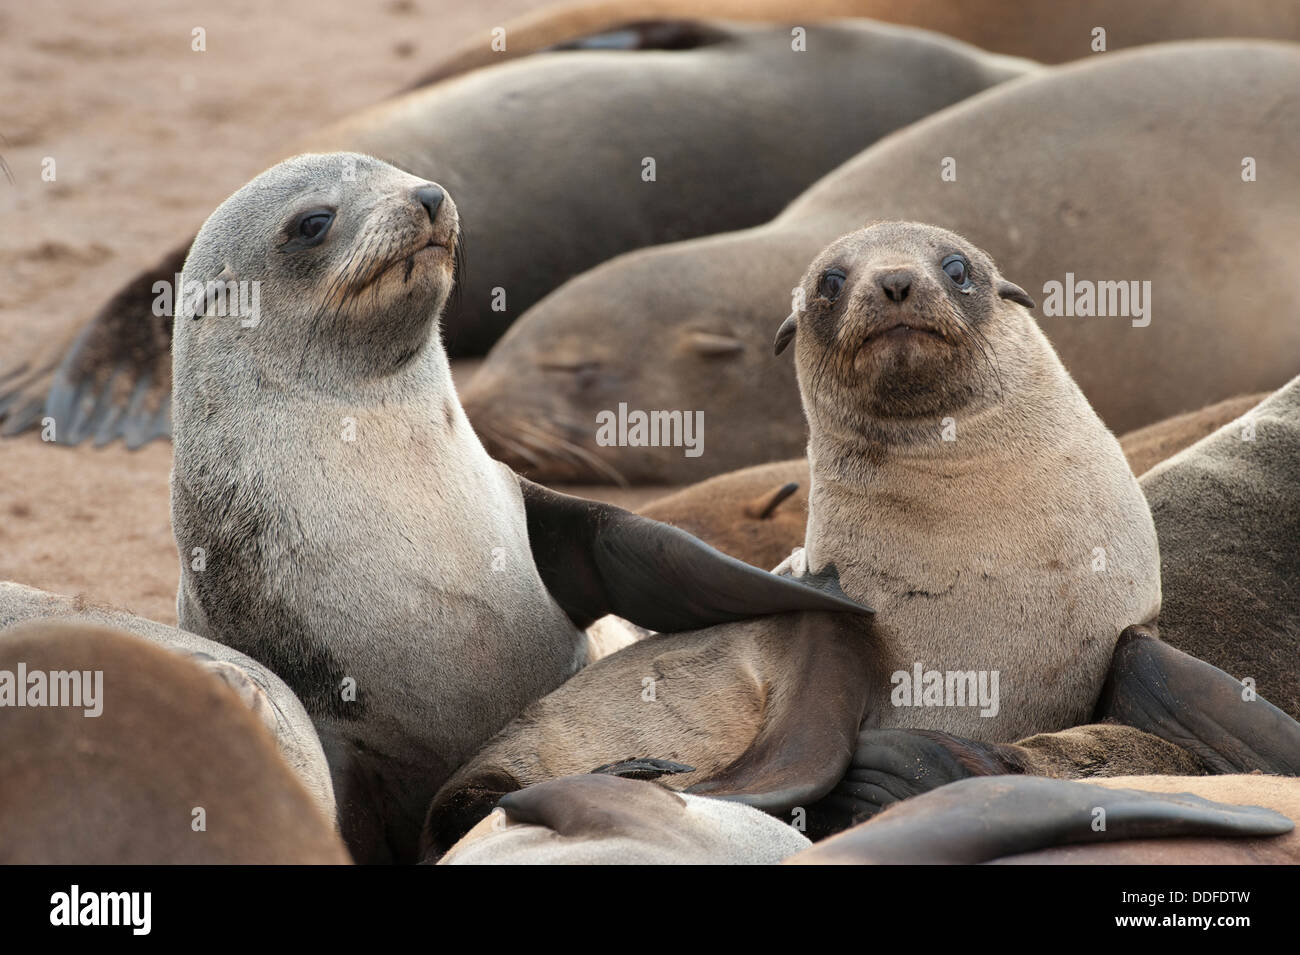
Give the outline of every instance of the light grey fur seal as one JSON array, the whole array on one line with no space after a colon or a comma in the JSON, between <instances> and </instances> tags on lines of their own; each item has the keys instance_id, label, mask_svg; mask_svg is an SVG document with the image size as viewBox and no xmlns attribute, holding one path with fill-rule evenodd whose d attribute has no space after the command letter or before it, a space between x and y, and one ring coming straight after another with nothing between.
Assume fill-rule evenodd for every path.
<instances>
[{"instance_id":1,"label":"light grey fur seal","mask_svg":"<svg viewBox=\"0 0 1300 955\"><path fill-rule=\"evenodd\" d=\"M335 820L336 806L329 768L317 734L304 707L285 682L258 661L223 644L186 631L114 609L90 604L79 598L57 595L13 582L0 582L0 629L37 620L61 620L100 625L127 632L186 657L226 682L270 730L286 763L293 769L326 818Z\"/></svg>"},{"instance_id":2,"label":"light grey fur seal","mask_svg":"<svg viewBox=\"0 0 1300 955\"><path fill-rule=\"evenodd\" d=\"M1300 288L1291 279L1290 237L1300 233L1300 179L1291 158L1300 153L1300 123L1278 122L1300 80L1300 45L1264 42L1218 41L1161 45L1092 57L992 89L885 138L817 182L763 227L626 253L568 281L529 310L502 338L462 394L467 413L491 453L536 480L683 484L752 464L798 456L806 440L793 371L769 363L771 325L786 313L801 267L838 236L879 218L930 221L968 236L1042 303L1039 324L1101 419L1118 433L1235 395L1277 389L1295 373L1294 356L1300 352ZM677 446L601 444L596 415L623 403L630 410L689 409L705 421L704 453L690 458ZM740 345L714 354L693 353L678 344L699 335L726 337Z\"/></svg>"},{"instance_id":3,"label":"light grey fur seal","mask_svg":"<svg viewBox=\"0 0 1300 955\"><path fill-rule=\"evenodd\" d=\"M692 21L656 25L649 48L561 50L408 92L310 133L268 160L280 160L299 153L345 151L372 154L450 190L472 228L473 263L443 317L444 340L452 356L482 354L526 308L565 279L624 251L766 221L818 177L882 136L972 94L1035 69L1035 64L986 53L941 35L865 21L806 25L807 51L795 50L789 27L766 24ZM0 434L20 430L45 416L54 418L59 442L125 440L130 448L169 432L171 316L157 313L159 282L170 283L184 262L188 241L123 286L68 343L54 370L34 366L0 387ZM704 357L731 344L705 337L682 345Z\"/></svg>"},{"instance_id":4,"label":"light grey fur seal","mask_svg":"<svg viewBox=\"0 0 1300 955\"><path fill-rule=\"evenodd\" d=\"M559 685L586 662L586 625L609 612L655 630L678 630L800 608L863 612L830 584L825 592L749 567L679 531L607 505L559 495L523 480L487 455L459 406L436 321L452 289L459 230L457 208L442 188L366 155L303 155L267 170L225 201L205 223L185 264L186 304L176 322L172 518L182 566L177 609L182 627L240 649L275 670L297 692L318 727L334 777L343 832L357 862L414 858L421 817L439 783L523 706ZM258 316L224 315L219 303L254 283L261 293Z\"/></svg>"},{"instance_id":5,"label":"light grey fur seal","mask_svg":"<svg viewBox=\"0 0 1300 955\"><path fill-rule=\"evenodd\" d=\"M180 654L130 633L70 617L29 621L0 631L0 854L2 864L346 864L349 860L333 822L282 758L264 722L234 688L217 679L191 655Z\"/></svg>"},{"instance_id":6,"label":"light grey fur seal","mask_svg":"<svg viewBox=\"0 0 1300 955\"><path fill-rule=\"evenodd\" d=\"M814 259L800 286L807 309L791 316L778 332L778 351L793 340L810 431L811 492L806 551L796 573L838 573L847 594L882 608L870 622L844 614L778 618L644 640L598 662L523 712L442 788L430 809L423 844L429 856L445 850L506 791L633 757L661 758L684 765L665 784L705 795L727 795L776 812L809 805L833 788L849 763L858 727L922 727L1003 742L1084 722L1093 712L1121 632L1132 622L1154 619L1160 603L1158 549L1148 508L1114 438L1098 420L1029 314L1025 292L1002 277L988 255L952 232L917 223L885 223L842 237ZM649 701L636 692L648 679L655 688Z\"/></svg>"},{"instance_id":7,"label":"light grey fur seal","mask_svg":"<svg viewBox=\"0 0 1300 955\"><path fill-rule=\"evenodd\" d=\"M703 864L774 864L812 845L798 830L760 811L738 803L671 791L654 782L601 774L586 774L547 781L503 797L499 807L471 830L438 863L447 865L518 864L622 865Z\"/></svg>"}]
</instances>

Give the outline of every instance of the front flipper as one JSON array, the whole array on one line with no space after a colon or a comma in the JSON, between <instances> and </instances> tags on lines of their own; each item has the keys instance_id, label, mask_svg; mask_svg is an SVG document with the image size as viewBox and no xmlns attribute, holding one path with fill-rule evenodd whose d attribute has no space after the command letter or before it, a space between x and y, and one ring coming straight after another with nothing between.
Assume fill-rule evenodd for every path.
<instances>
[{"instance_id":1,"label":"front flipper","mask_svg":"<svg viewBox=\"0 0 1300 955\"><path fill-rule=\"evenodd\" d=\"M519 478L524 500L530 544L543 583L580 630L609 612L658 632L683 631L786 611L821 610L862 614L872 612L843 595L832 567L823 575L784 579L721 553L686 532L608 504L553 492L524 478Z\"/></svg>"},{"instance_id":2,"label":"front flipper","mask_svg":"<svg viewBox=\"0 0 1300 955\"><path fill-rule=\"evenodd\" d=\"M807 807L823 797L840 780L853 755L854 744L873 692L879 692L880 677L876 649L859 619L843 614L808 614L798 618L796 633L770 652L781 655L772 668L779 678L768 681L769 693L763 704L763 721L746 751L725 769L685 791L740 802L779 816L797 807Z\"/></svg>"},{"instance_id":3,"label":"front flipper","mask_svg":"<svg viewBox=\"0 0 1300 955\"><path fill-rule=\"evenodd\" d=\"M1214 772L1223 773L1260 771L1282 775L1300 775L1300 724L1220 669L1190 656L1160 641L1150 630L1136 625L1122 632L1113 655L1111 668L1095 712L1095 719L1111 719L1145 731L1173 743L1194 754Z\"/></svg>"},{"instance_id":4,"label":"front flipper","mask_svg":"<svg viewBox=\"0 0 1300 955\"><path fill-rule=\"evenodd\" d=\"M1283 815L1265 808L1217 803L1189 794L1159 794L1030 776L999 776L960 781L899 805L871 821L825 841L787 860L791 864L976 864L1056 846L1171 836L1249 837L1273 836L1290 832L1295 825Z\"/></svg>"}]
</instances>

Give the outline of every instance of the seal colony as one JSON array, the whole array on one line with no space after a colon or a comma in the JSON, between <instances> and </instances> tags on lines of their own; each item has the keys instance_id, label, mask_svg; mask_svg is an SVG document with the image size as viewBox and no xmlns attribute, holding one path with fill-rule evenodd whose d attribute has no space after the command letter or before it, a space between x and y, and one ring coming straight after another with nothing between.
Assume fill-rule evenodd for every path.
<instances>
[{"instance_id":1,"label":"seal colony","mask_svg":"<svg viewBox=\"0 0 1300 955\"><path fill-rule=\"evenodd\" d=\"M617 4L552 10L521 25L510 64L448 61L456 76L348 118L238 190L212 213L179 263L171 319L142 321L146 275L120 292L57 368L5 376L7 426L45 409L67 441L164 433L175 409L171 513L180 566L177 628L24 586L0 582L0 779L0 856L26 862L847 863L1296 862L1300 735L1296 538L1300 537L1300 383L1289 241L1300 221L1288 110L1300 71L1297 47L1248 41L1171 44L1047 70L911 30L845 22L793 28L666 18L616 22ZM1049 5L925 0L897 13L1014 51L1051 18ZM671 482L727 471L634 512L534 484L510 465L542 477ZM1178 2L1115 3L1116 47L1155 33L1214 31L1226 8L1216 1L1178 18ZM448 354L489 343L532 300L460 403ZM603 259L621 250L761 222L827 166L910 121L815 184L766 225ZM684 454L634 446L634 422L692 423ZM1300 31L1300 17L1248 0L1235 22L1243 30ZM1041 47L1048 61L1089 38L1076 10ZM483 238L487 273L465 281L463 216ZM508 287L510 307L484 311L484 297ZM695 10L686 0L653 0L659 12ZM877 0L818 0L808 13ZM1120 440L1109 431L1160 420Z\"/></svg>"},{"instance_id":2,"label":"seal colony","mask_svg":"<svg viewBox=\"0 0 1300 955\"><path fill-rule=\"evenodd\" d=\"M1133 327L1134 318L1041 316L1040 325L1103 421L1118 433L1236 395L1275 389L1294 375L1300 330L1286 238L1300 229L1300 185L1291 158L1300 151L1300 124L1277 124L1274 110L1300 82L1300 49L1288 43L1220 41L1156 46L1086 59L989 90L884 139L821 179L766 226L627 253L568 281L537 304L506 333L464 391L464 406L491 453L536 480L658 482L686 483L753 464L800 456L806 437L792 369L769 361L772 322L786 312L801 266L833 239L874 219L900 218L939 223L970 237L1033 294L1070 273L1092 279L1151 280L1154 309L1147 327ZM709 437L705 455L688 459L676 448L603 447L595 442L594 416L622 401L633 407L703 410ZM683 336L704 333L732 338L742 345L722 354L698 355L674 349ZM1243 182L1243 153L1277 175ZM1236 236L1233 255L1206 255L1224 233ZM1232 334L1230 319L1249 321L1249 333ZM1123 217L1089 212L1106 206L1127 210ZM592 469L573 445L601 461ZM943 179L945 158L952 160L950 182Z\"/></svg>"},{"instance_id":3,"label":"seal colony","mask_svg":"<svg viewBox=\"0 0 1300 955\"><path fill-rule=\"evenodd\" d=\"M839 239L812 261L801 285L807 309L788 318L777 333L777 352L794 342L810 436L811 485L806 547L785 571L823 575L835 569L847 594L879 611L873 621L806 617L795 624L797 641L783 635L781 618L641 641L594 664L521 714L445 785L430 810L424 845L433 855L448 848L502 792L638 755L685 764L666 784L780 810L824 796L847 766L851 748L825 736L827 726L852 736L860 725L941 730L994 741L1073 726L1093 714L1119 634L1130 622L1154 620L1160 603L1158 550L1149 511L1114 438L1097 419L1025 308L1034 303L980 250L952 232L917 223L882 223ZM1004 690L990 707L900 704L894 683L918 662L942 671L996 673ZM652 701L628 692L645 678L656 685ZM945 427L956 418L959 438L944 440ZM1098 572L1096 550L1109 562Z\"/></svg>"},{"instance_id":4,"label":"seal colony","mask_svg":"<svg viewBox=\"0 0 1300 955\"><path fill-rule=\"evenodd\" d=\"M622 251L763 222L822 174L889 132L995 84L1033 71L1035 64L992 55L938 35L865 21L811 25L806 39L817 55L800 55L785 27L700 21L682 25L671 48L628 51L574 48L411 91L305 136L273 159L309 152L358 152L380 157L423 179L438 181L455 195L473 229L473 268L462 276L460 293L443 311L444 340L451 355L481 355L526 308L562 281ZM35 367L0 388L3 434L17 433L46 415L57 421L56 440L73 445L91 437L100 444L122 436L130 448L169 433L171 313L159 299L184 264L188 241L145 272L132 277L65 346L56 370ZM703 337L682 343L703 356L732 345ZM521 144L525 145L529 175L520 176ZM737 158L762 154L762 163L740 163Z\"/></svg>"},{"instance_id":5,"label":"seal colony","mask_svg":"<svg viewBox=\"0 0 1300 955\"><path fill-rule=\"evenodd\" d=\"M181 627L238 649L280 673L312 715L331 765L344 835L357 861L410 857L427 804L440 783L515 713L568 678L586 662L586 626L609 611L654 630L681 630L785 610L863 611L842 595L773 576L718 553L682 532L608 506L559 495L529 483L486 455L459 406L435 322L452 289L459 230L456 206L443 189L368 156L332 153L297 157L263 173L223 203L206 222L185 264L185 285L210 289L258 281L262 314L255 324L186 307L177 320L172 521L182 564L178 608Z\"/></svg>"}]
</instances>

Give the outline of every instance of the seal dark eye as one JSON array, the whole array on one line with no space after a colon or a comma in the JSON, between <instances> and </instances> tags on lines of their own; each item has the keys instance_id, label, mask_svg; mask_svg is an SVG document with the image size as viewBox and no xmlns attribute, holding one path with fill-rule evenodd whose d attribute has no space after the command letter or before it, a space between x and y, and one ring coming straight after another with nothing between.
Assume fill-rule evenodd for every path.
<instances>
[{"instance_id":1,"label":"seal dark eye","mask_svg":"<svg viewBox=\"0 0 1300 955\"><path fill-rule=\"evenodd\" d=\"M288 223L285 230L286 240L281 251L290 252L317 245L325 239L335 217L335 212L327 208L319 208L304 212Z\"/></svg>"},{"instance_id":2,"label":"seal dark eye","mask_svg":"<svg viewBox=\"0 0 1300 955\"><path fill-rule=\"evenodd\" d=\"M841 269L833 268L823 273L818 286L818 291L821 296L832 302L836 300L840 294L846 281L846 275Z\"/></svg>"},{"instance_id":3,"label":"seal dark eye","mask_svg":"<svg viewBox=\"0 0 1300 955\"><path fill-rule=\"evenodd\" d=\"M953 254L944 258L941 263L941 267L949 278L960 288L967 288L971 283L968 272L969 265L966 259L960 254Z\"/></svg>"},{"instance_id":4,"label":"seal dark eye","mask_svg":"<svg viewBox=\"0 0 1300 955\"><path fill-rule=\"evenodd\" d=\"M309 240L323 237L324 232L328 229L334 216L328 213L313 213L300 220L298 231L301 237Z\"/></svg>"}]
</instances>

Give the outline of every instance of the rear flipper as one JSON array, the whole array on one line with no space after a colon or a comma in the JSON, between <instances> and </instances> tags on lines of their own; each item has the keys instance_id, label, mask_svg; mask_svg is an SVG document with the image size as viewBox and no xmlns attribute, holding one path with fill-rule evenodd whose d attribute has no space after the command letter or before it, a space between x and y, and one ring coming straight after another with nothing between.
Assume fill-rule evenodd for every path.
<instances>
[{"instance_id":1,"label":"rear flipper","mask_svg":"<svg viewBox=\"0 0 1300 955\"><path fill-rule=\"evenodd\" d=\"M1261 772L1291 776L1300 775L1300 723L1221 670L1161 642L1149 628L1134 625L1122 632L1113 655L1108 679L1100 695L1093 718L1112 720L1149 732L1192 753L1214 773Z\"/></svg>"},{"instance_id":2,"label":"rear flipper","mask_svg":"<svg viewBox=\"0 0 1300 955\"><path fill-rule=\"evenodd\" d=\"M1290 819L1267 808L1216 803L1190 794L1156 794L1032 776L1000 777L963 780L897 806L874 820L825 841L787 860L790 864L976 864L1056 846L1171 836L1254 837L1281 835L1295 828Z\"/></svg>"}]
</instances>

